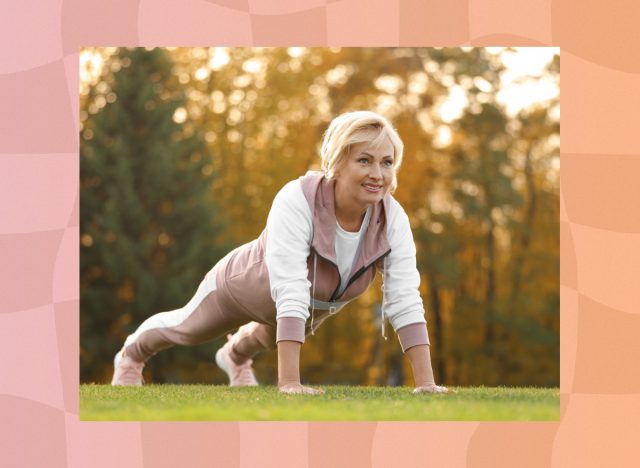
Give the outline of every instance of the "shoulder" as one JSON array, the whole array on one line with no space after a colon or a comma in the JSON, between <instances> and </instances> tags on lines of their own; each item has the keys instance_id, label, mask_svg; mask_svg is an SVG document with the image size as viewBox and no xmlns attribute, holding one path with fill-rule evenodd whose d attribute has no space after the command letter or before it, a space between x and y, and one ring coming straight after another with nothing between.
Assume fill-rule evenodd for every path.
<instances>
[{"instance_id":1,"label":"shoulder","mask_svg":"<svg viewBox=\"0 0 640 468\"><path fill-rule=\"evenodd\" d=\"M407 240L413 238L410 221L408 216L401 204L397 200L391 196L389 196L387 207L387 236L392 248L397 248L406 244Z\"/></svg>"},{"instance_id":2,"label":"shoulder","mask_svg":"<svg viewBox=\"0 0 640 468\"><path fill-rule=\"evenodd\" d=\"M275 235L267 235L267 239L268 251L273 249L276 244L280 246L288 245L290 247L296 245L299 240L303 239L305 243L310 244L313 232L311 211L303 193L299 180L293 180L282 187L275 197L272 204L267 220L267 231Z\"/></svg>"},{"instance_id":3,"label":"shoulder","mask_svg":"<svg viewBox=\"0 0 640 468\"><path fill-rule=\"evenodd\" d=\"M387 208L386 213L388 221L388 227L389 229L399 224L403 224L408 221L408 217L404 209L400 203L391 195L389 195L386 204Z\"/></svg>"},{"instance_id":4,"label":"shoulder","mask_svg":"<svg viewBox=\"0 0 640 468\"><path fill-rule=\"evenodd\" d=\"M294 179L283 186L279 191L276 196L276 198L293 199L299 198L301 196L304 198L302 191L302 188L300 179Z\"/></svg>"},{"instance_id":5,"label":"shoulder","mask_svg":"<svg viewBox=\"0 0 640 468\"><path fill-rule=\"evenodd\" d=\"M273 201L271 209L271 214L272 216L278 213L284 213L301 215L310 218L311 212L308 204L302 189L300 179L296 179L289 182L282 187L276 195Z\"/></svg>"},{"instance_id":6,"label":"shoulder","mask_svg":"<svg viewBox=\"0 0 640 468\"><path fill-rule=\"evenodd\" d=\"M324 174L319 171L313 171L309 170L304 176L302 176L298 179L301 185L301 189L306 199L310 206L314 206L313 205L315 201L316 195L322 183L325 179Z\"/></svg>"}]
</instances>

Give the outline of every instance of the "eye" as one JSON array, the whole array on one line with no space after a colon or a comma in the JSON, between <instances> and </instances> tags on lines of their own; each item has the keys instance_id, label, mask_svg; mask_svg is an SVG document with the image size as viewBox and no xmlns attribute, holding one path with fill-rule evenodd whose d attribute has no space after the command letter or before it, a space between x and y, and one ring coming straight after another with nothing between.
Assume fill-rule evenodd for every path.
<instances>
[{"instance_id":1,"label":"eye","mask_svg":"<svg viewBox=\"0 0 640 468\"><path fill-rule=\"evenodd\" d=\"M369 159L367 158L360 158L356 161L359 163L363 164L367 164L369 163Z\"/></svg>"},{"instance_id":2,"label":"eye","mask_svg":"<svg viewBox=\"0 0 640 468\"><path fill-rule=\"evenodd\" d=\"M393 161L389 159L388 159L383 162L383 164L387 167L392 167L393 165Z\"/></svg>"}]
</instances>

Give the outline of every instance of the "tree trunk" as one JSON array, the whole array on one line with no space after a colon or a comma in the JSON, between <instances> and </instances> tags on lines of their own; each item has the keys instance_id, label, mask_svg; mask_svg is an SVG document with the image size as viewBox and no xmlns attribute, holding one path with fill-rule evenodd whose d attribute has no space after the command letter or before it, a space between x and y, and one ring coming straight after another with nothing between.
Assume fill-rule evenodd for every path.
<instances>
[{"instance_id":1,"label":"tree trunk","mask_svg":"<svg viewBox=\"0 0 640 468\"><path fill-rule=\"evenodd\" d=\"M520 291L522 276L523 265L530 243L533 231L533 222L535 214L537 198L530 152L527 152L525 163L526 191L526 196L527 202L524 226L522 230L522 234L519 244L519 248L513 262L512 284L511 293L509 299L509 313L513 316L516 301Z\"/></svg>"},{"instance_id":2,"label":"tree trunk","mask_svg":"<svg viewBox=\"0 0 640 468\"><path fill-rule=\"evenodd\" d=\"M441 305L439 295L439 290L433 274L428 274L428 278L430 291L430 308L433 318L434 328L432 329L439 352L435 353L436 358L434 365L436 372L436 381L445 382L447 379L442 351L444 347L442 315Z\"/></svg>"},{"instance_id":3,"label":"tree trunk","mask_svg":"<svg viewBox=\"0 0 640 468\"><path fill-rule=\"evenodd\" d=\"M496 291L495 280L495 253L494 230L494 225L493 221L489 216L489 228L485 238L488 261L487 280L485 295L486 305L486 311L485 346L485 355L489 356L493 355L493 350L495 343L495 314L494 307Z\"/></svg>"}]
</instances>

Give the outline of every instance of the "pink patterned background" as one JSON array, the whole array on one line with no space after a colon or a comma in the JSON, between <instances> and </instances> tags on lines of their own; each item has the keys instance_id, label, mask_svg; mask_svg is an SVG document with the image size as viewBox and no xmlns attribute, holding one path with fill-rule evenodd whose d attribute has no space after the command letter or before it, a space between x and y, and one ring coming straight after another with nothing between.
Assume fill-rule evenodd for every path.
<instances>
[{"instance_id":1,"label":"pink patterned background","mask_svg":"<svg viewBox=\"0 0 640 468\"><path fill-rule=\"evenodd\" d=\"M295 466L300 467L349 466L543 467L634 466L640 430L640 192L640 141L638 137L640 98L640 56L637 52L640 2L492 0L142 0L4 0L0 31L0 466L53 467ZM80 422L78 415L79 290L78 107L78 47L121 45L554 45L562 48L561 318L561 422L537 423L443 422L434 423L216 422L206 423L118 423ZM285 463L279 454L284 442L290 451Z\"/></svg>"}]
</instances>

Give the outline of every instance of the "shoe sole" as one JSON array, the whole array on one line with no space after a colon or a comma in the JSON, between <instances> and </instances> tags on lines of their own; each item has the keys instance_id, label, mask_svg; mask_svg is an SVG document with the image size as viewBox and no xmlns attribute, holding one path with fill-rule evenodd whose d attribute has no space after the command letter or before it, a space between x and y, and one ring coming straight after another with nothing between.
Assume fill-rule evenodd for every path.
<instances>
[{"instance_id":1,"label":"shoe sole","mask_svg":"<svg viewBox=\"0 0 640 468\"><path fill-rule=\"evenodd\" d=\"M112 386L118 386L121 384L118 384L114 383L115 376L116 370L121 359L121 355L120 357L122 350L118 351L114 357L113 363L114 365L114 372L111 383Z\"/></svg>"},{"instance_id":2,"label":"shoe sole","mask_svg":"<svg viewBox=\"0 0 640 468\"><path fill-rule=\"evenodd\" d=\"M226 373L229 378L229 373L227 368L226 367L226 363L224 363L224 358L222 355L222 348L220 348L216 353L215 357L215 361L218 367Z\"/></svg>"}]
</instances>

